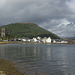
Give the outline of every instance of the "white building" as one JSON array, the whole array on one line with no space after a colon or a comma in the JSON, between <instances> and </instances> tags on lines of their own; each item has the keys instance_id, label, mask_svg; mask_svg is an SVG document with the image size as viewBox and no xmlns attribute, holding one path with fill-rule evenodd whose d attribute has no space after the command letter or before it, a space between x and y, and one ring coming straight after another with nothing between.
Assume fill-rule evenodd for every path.
<instances>
[{"instance_id":1,"label":"white building","mask_svg":"<svg viewBox=\"0 0 75 75\"><path fill-rule=\"evenodd\" d=\"M28 42L32 41L30 39L26 39L27 43Z\"/></svg>"},{"instance_id":2,"label":"white building","mask_svg":"<svg viewBox=\"0 0 75 75\"><path fill-rule=\"evenodd\" d=\"M42 38L42 42L45 43L46 43L47 37L43 37L45 38Z\"/></svg>"},{"instance_id":3,"label":"white building","mask_svg":"<svg viewBox=\"0 0 75 75\"><path fill-rule=\"evenodd\" d=\"M61 41L61 43L68 43L68 41Z\"/></svg>"},{"instance_id":4,"label":"white building","mask_svg":"<svg viewBox=\"0 0 75 75\"><path fill-rule=\"evenodd\" d=\"M57 39L59 40L56 39L52 41L54 42L52 43L68 43L68 41Z\"/></svg>"},{"instance_id":5,"label":"white building","mask_svg":"<svg viewBox=\"0 0 75 75\"><path fill-rule=\"evenodd\" d=\"M22 41L28 41L26 39L22 39Z\"/></svg>"},{"instance_id":6,"label":"white building","mask_svg":"<svg viewBox=\"0 0 75 75\"><path fill-rule=\"evenodd\" d=\"M40 40L41 40L41 37L38 36L37 39Z\"/></svg>"},{"instance_id":7,"label":"white building","mask_svg":"<svg viewBox=\"0 0 75 75\"><path fill-rule=\"evenodd\" d=\"M43 43L51 43L51 38L50 37L46 38L48 37L44 37L42 40Z\"/></svg>"},{"instance_id":8,"label":"white building","mask_svg":"<svg viewBox=\"0 0 75 75\"><path fill-rule=\"evenodd\" d=\"M46 40L46 43L51 43L51 38L49 36Z\"/></svg>"},{"instance_id":9,"label":"white building","mask_svg":"<svg viewBox=\"0 0 75 75\"><path fill-rule=\"evenodd\" d=\"M33 38L33 42L37 42L38 40L35 38Z\"/></svg>"}]
</instances>

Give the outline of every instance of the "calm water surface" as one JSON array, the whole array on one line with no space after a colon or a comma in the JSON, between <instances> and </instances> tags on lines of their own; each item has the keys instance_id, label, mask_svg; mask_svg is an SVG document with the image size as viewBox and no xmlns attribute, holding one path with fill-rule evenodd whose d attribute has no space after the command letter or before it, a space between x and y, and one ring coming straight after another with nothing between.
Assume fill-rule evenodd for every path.
<instances>
[{"instance_id":1,"label":"calm water surface","mask_svg":"<svg viewBox=\"0 0 75 75\"><path fill-rule=\"evenodd\" d=\"M71 45L59 44L6 44L4 45L0 45L0 57L5 58L16 63L16 65L20 71L20 72L24 72L28 74L29 75L75 75L75 45Z\"/></svg>"}]
</instances>

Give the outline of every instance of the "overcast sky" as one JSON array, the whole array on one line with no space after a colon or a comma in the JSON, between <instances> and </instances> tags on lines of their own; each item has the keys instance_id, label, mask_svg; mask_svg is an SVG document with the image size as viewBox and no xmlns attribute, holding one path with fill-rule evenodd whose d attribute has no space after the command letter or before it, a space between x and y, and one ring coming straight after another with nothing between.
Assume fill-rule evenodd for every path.
<instances>
[{"instance_id":1,"label":"overcast sky","mask_svg":"<svg viewBox=\"0 0 75 75\"><path fill-rule=\"evenodd\" d=\"M0 0L0 26L3 25L10 24L8 23L12 23L25 22L23 23L29 22L33 22L37 24L43 28L44 28L56 34L61 37L70 37L75 36L75 0Z\"/></svg>"}]
</instances>

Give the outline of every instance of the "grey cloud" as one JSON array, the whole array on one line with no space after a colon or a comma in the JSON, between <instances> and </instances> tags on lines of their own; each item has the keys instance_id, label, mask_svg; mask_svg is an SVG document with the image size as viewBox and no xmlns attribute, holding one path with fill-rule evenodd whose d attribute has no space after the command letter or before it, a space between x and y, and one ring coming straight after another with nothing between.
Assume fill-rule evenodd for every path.
<instances>
[{"instance_id":1,"label":"grey cloud","mask_svg":"<svg viewBox=\"0 0 75 75\"><path fill-rule=\"evenodd\" d=\"M62 36L66 36L64 37L68 36L68 32L72 34L69 36L75 35L73 34L74 32L74 26L75 14L74 7L75 1L73 0L1 0L0 7L0 25L4 25L6 24L18 22L34 22L41 26L42 27L48 30L53 32L58 35L62 37ZM73 28L73 30L70 29ZM73 8L72 6L73 4ZM67 22L69 23L66 23Z\"/></svg>"}]
</instances>

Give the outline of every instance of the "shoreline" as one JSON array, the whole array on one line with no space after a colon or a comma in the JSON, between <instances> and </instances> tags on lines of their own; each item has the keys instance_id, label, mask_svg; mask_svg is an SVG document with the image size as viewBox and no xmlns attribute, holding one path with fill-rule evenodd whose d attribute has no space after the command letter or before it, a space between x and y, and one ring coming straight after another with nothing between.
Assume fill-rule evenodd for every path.
<instances>
[{"instance_id":1,"label":"shoreline","mask_svg":"<svg viewBox=\"0 0 75 75\"><path fill-rule=\"evenodd\" d=\"M0 58L0 75L26 75L28 74L20 73L15 66L15 64L10 61L6 60L7 59Z\"/></svg>"},{"instance_id":2,"label":"shoreline","mask_svg":"<svg viewBox=\"0 0 75 75\"><path fill-rule=\"evenodd\" d=\"M75 45L75 43L41 43L33 42L29 42L17 41L2 41L4 42L0 42L0 45L5 44L15 44L24 43L37 44L68 44Z\"/></svg>"}]
</instances>

